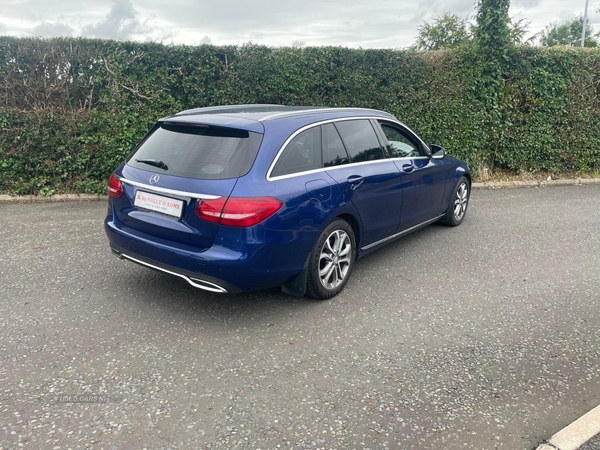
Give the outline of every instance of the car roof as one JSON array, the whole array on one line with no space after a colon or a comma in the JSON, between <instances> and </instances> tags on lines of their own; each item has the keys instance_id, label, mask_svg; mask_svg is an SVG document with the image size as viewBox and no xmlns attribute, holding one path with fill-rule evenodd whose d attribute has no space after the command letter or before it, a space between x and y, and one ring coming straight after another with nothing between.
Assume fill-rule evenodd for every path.
<instances>
[{"instance_id":1,"label":"car roof","mask_svg":"<svg viewBox=\"0 0 600 450\"><path fill-rule=\"evenodd\" d=\"M234 105L199 108L182 111L174 115L159 120L168 122L209 124L219 126L234 127L262 133L266 122L278 122L292 119L297 125L308 124L324 120L359 116L364 117L379 117L397 120L393 115L378 110L363 108L341 108L310 106L290 106L270 104L251 104L247 105Z\"/></svg>"}]
</instances>

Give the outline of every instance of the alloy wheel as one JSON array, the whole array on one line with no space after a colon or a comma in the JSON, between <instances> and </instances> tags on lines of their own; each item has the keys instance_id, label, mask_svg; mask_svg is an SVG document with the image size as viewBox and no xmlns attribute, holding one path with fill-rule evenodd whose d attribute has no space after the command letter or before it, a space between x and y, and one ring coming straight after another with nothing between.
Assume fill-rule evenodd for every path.
<instances>
[{"instance_id":1,"label":"alloy wheel","mask_svg":"<svg viewBox=\"0 0 600 450\"><path fill-rule=\"evenodd\" d=\"M454 216L457 221L460 221L463 217L466 211L468 202L468 188L467 184L463 182L459 187L456 192L453 206Z\"/></svg>"},{"instance_id":2,"label":"alloy wheel","mask_svg":"<svg viewBox=\"0 0 600 450\"><path fill-rule=\"evenodd\" d=\"M343 283L347 276L351 265L352 249L352 245L350 237L344 230L337 229L331 233L325 241L320 252L319 261L319 279L323 287L327 289L335 289Z\"/></svg>"}]
</instances>

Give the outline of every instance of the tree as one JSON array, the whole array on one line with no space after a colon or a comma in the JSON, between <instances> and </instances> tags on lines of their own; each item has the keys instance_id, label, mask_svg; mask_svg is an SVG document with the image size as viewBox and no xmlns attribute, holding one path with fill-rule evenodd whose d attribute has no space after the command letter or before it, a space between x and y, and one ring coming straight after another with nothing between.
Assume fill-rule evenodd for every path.
<instances>
[{"instance_id":1,"label":"tree","mask_svg":"<svg viewBox=\"0 0 600 450\"><path fill-rule=\"evenodd\" d=\"M500 147L506 128L506 121L502 118L501 101L501 94L504 83L503 76L503 68L506 63L508 50L513 44L513 37L511 33L509 12L510 0L477 0L477 8L476 25L473 31L475 46L480 74L481 84L478 93L483 120L486 131L486 163L493 172L494 165L504 149Z\"/></svg>"},{"instance_id":2,"label":"tree","mask_svg":"<svg viewBox=\"0 0 600 450\"><path fill-rule=\"evenodd\" d=\"M583 28L583 15L561 24L554 23L546 26L545 30L540 33L540 45L549 47L558 45L575 46L580 46ZM597 38L599 34L593 35L593 28L587 22L586 27L586 37L584 47L597 47L599 44Z\"/></svg>"},{"instance_id":3,"label":"tree","mask_svg":"<svg viewBox=\"0 0 600 450\"><path fill-rule=\"evenodd\" d=\"M418 27L418 37L413 47L418 50L438 50L456 48L466 43L471 41L472 37L469 28L470 26L466 19L461 18L455 14L448 12L444 12L444 14L433 19L431 23L425 22Z\"/></svg>"},{"instance_id":4,"label":"tree","mask_svg":"<svg viewBox=\"0 0 600 450\"><path fill-rule=\"evenodd\" d=\"M412 48L425 51L430 50L439 50L456 48L469 43L472 43L474 38L471 25L468 17L463 19L451 12L446 12L442 15L435 18L430 22L424 22L418 28L418 36ZM523 40L530 23L522 19L516 22L509 18L508 24L510 41L515 44L528 44L531 39Z\"/></svg>"},{"instance_id":5,"label":"tree","mask_svg":"<svg viewBox=\"0 0 600 450\"><path fill-rule=\"evenodd\" d=\"M511 30L509 25L511 21L508 13L510 4L510 0L478 0L477 4L478 8L476 19L476 25L473 30L475 41L481 54L486 57L490 57L496 61L500 61L503 57L507 49L512 42Z\"/></svg>"},{"instance_id":6,"label":"tree","mask_svg":"<svg viewBox=\"0 0 600 450\"><path fill-rule=\"evenodd\" d=\"M529 28L530 22L525 21L525 19L521 19L515 22L511 18L508 25L509 27L510 39L513 44L517 44L530 45L535 36L529 38L525 40L524 38Z\"/></svg>"}]
</instances>

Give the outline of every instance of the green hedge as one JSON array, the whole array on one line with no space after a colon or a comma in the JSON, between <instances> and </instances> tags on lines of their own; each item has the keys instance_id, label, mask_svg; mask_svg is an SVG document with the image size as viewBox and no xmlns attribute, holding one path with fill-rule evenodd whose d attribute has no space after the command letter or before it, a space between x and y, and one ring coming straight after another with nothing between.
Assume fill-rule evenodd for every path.
<instances>
[{"instance_id":1,"label":"green hedge","mask_svg":"<svg viewBox=\"0 0 600 450\"><path fill-rule=\"evenodd\" d=\"M186 108L226 104L255 103L368 107L388 111L410 126L428 142L442 143L451 154L466 160L475 171L482 165L514 171L593 172L600 171L600 108L598 100L600 50L554 49L515 47L509 52L504 70L499 122L490 127L481 93L481 77L477 58L472 49L432 52L348 49L337 47L301 48L272 48L254 45L219 47L203 45L197 47L81 39L57 39L47 40L0 37L0 193L48 195L61 192L105 192L105 179L157 119Z\"/></svg>"}]
</instances>

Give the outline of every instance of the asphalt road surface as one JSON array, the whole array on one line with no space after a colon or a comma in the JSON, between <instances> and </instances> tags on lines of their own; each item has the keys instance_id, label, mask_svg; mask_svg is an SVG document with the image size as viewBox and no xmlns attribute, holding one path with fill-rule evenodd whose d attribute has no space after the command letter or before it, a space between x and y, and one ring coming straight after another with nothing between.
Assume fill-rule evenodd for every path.
<instances>
[{"instance_id":1,"label":"asphalt road surface","mask_svg":"<svg viewBox=\"0 0 600 450\"><path fill-rule=\"evenodd\" d=\"M600 185L475 191L464 223L455 229L434 224L359 261L347 287L337 298L324 302L288 297L276 289L235 296L222 296L196 290L183 281L112 257L101 225L106 209L104 202L0 205L0 448L65 449L376 449L531 449L600 403Z\"/></svg>"}]
</instances>

